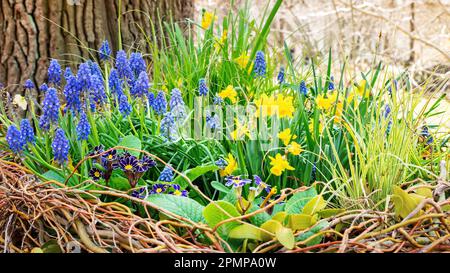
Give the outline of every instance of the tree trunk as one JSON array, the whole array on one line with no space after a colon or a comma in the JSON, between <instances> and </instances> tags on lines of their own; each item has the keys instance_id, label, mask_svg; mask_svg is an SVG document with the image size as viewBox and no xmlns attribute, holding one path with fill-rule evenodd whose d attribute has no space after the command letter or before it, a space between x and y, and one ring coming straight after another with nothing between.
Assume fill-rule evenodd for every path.
<instances>
[{"instance_id":1,"label":"tree trunk","mask_svg":"<svg viewBox=\"0 0 450 273\"><path fill-rule=\"evenodd\" d=\"M2 0L0 4L0 83L4 83L9 93L14 94L23 92L22 84L29 78L38 86L46 81L48 64L51 58L61 60L61 65L71 65L82 61L93 56L97 57L96 51L92 51L87 49L98 49L103 40L107 39L114 51L118 49L118 15L121 11L121 23L120 27L124 49L131 47L146 51L140 44L142 33L151 34L150 20L156 23L158 19L158 12L163 19L171 15L177 22L191 16L193 11L192 0L170 0L166 1L154 0L53 0Z\"/></svg>"}]
</instances>

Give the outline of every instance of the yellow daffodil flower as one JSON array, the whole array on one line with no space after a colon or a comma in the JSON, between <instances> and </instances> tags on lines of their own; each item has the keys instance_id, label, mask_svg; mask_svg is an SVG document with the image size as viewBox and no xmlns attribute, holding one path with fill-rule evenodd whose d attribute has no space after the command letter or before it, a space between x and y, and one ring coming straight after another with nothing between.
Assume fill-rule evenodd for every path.
<instances>
[{"instance_id":1,"label":"yellow daffodil flower","mask_svg":"<svg viewBox=\"0 0 450 273\"><path fill-rule=\"evenodd\" d=\"M234 89L232 85L228 85L226 89L222 90L218 95L220 97L224 100L225 98L229 98L232 103L236 103L237 99L236 100L237 93L235 89Z\"/></svg>"},{"instance_id":2,"label":"yellow daffodil flower","mask_svg":"<svg viewBox=\"0 0 450 273\"><path fill-rule=\"evenodd\" d=\"M271 160L270 164L272 167L270 170L272 174L276 175L274 176L280 176L284 170L295 170L295 168L291 166L290 165L288 161L282 156L278 153L275 157L276 158L268 156Z\"/></svg>"},{"instance_id":3,"label":"yellow daffodil flower","mask_svg":"<svg viewBox=\"0 0 450 273\"><path fill-rule=\"evenodd\" d=\"M227 161L227 165L223 170L219 170L219 173L222 177L230 175L235 171L237 167L237 163L232 154L230 153L229 153L227 158L225 158L226 163Z\"/></svg>"},{"instance_id":4,"label":"yellow daffodil flower","mask_svg":"<svg viewBox=\"0 0 450 273\"><path fill-rule=\"evenodd\" d=\"M288 148L288 152L296 156L300 154L303 150L301 147L301 145L296 142L292 141L289 145Z\"/></svg>"},{"instance_id":5,"label":"yellow daffodil flower","mask_svg":"<svg viewBox=\"0 0 450 273\"><path fill-rule=\"evenodd\" d=\"M227 30L224 30L220 39L216 37L215 40L214 46L217 51L219 51L223 46L227 38Z\"/></svg>"},{"instance_id":6,"label":"yellow daffodil flower","mask_svg":"<svg viewBox=\"0 0 450 273\"><path fill-rule=\"evenodd\" d=\"M363 80L359 82L359 83L354 89L359 96L362 97L364 96L366 98L370 96L370 89L369 91L368 86L366 80Z\"/></svg>"},{"instance_id":7,"label":"yellow daffodil flower","mask_svg":"<svg viewBox=\"0 0 450 273\"><path fill-rule=\"evenodd\" d=\"M280 118L287 117L292 118L294 113L295 109L293 105L293 97L291 96L282 97L284 96L278 96L276 100L276 104L278 105L279 112L279 116Z\"/></svg>"},{"instance_id":8,"label":"yellow daffodil flower","mask_svg":"<svg viewBox=\"0 0 450 273\"><path fill-rule=\"evenodd\" d=\"M217 16L214 15L216 14L206 11L203 14L202 18L201 25L203 29L208 29L213 22L213 21L217 20Z\"/></svg>"},{"instance_id":9,"label":"yellow daffodil flower","mask_svg":"<svg viewBox=\"0 0 450 273\"><path fill-rule=\"evenodd\" d=\"M245 69L247 66L250 59L250 58L249 54L248 56L245 52L243 53L238 57L234 60L238 65L240 67L243 69Z\"/></svg>"},{"instance_id":10,"label":"yellow daffodil flower","mask_svg":"<svg viewBox=\"0 0 450 273\"><path fill-rule=\"evenodd\" d=\"M292 135L291 132L290 128L288 128L282 131L283 132L278 133L278 137L282 140L284 145L287 146L291 140L295 139L297 137L296 135Z\"/></svg>"},{"instance_id":11,"label":"yellow daffodil flower","mask_svg":"<svg viewBox=\"0 0 450 273\"><path fill-rule=\"evenodd\" d=\"M331 105L335 102L330 98L325 98L323 94L319 94L316 99L316 103L318 108L323 110L327 111L333 106Z\"/></svg>"}]
</instances>

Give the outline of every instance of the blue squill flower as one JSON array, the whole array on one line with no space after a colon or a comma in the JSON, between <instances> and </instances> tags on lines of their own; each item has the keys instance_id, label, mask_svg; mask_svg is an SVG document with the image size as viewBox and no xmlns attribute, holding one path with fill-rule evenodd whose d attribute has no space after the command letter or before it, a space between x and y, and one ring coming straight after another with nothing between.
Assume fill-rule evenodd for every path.
<instances>
[{"instance_id":1,"label":"blue squill flower","mask_svg":"<svg viewBox=\"0 0 450 273\"><path fill-rule=\"evenodd\" d=\"M171 112L176 119L183 119L186 115L185 108L185 104L183 100L182 95L180 90L176 88L174 88L171 93L171 98L169 103L170 109Z\"/></svg>"},{"instance_id":2,"label":"blue squill flower","mask_svg":"<svg viewBox=\"0 0 450 273\"><path fill-rule=\"evenodd\" d=\"M132 96L142 98L148 94L148 90L150 89L150 85L148 76L146 72L144 71L142 71L139 75L138 79L134 82L131 88L130 93Z\"/></svg>"},{"instance_id":3,"label":"blue squill flower","mask_svg":"<svg viewBox=\"0 0 450 273\"><path fill-rule=\"evenodd\" d=\"M91 130L91 127L88 120L86 115L84 111L82 111L79 117L79 121L77 126L76 129L78 140L88 140Z\"/></svg>"},{"instance_id":4,"label":"blue squill flower","mask_svg":"<svg viewBox=\"0 0 450 273\"><path fill-rule=\"evenodd\" d=\"M20 124L20 130L22 138L24 142L34 144L35 142L35 136L34 131L28 119L23 119Z\"/></svg>"},{"instance_id":5,"label":"blue squill flower","mask_svg":"<svg viewBox=\"0 0 450 273\"><path fill-rule=\"evenodd\" d=\"M35 86L32 80L31 79L27 79L25 82L23 87L26 89L30 90L35 88Z\"/></svg>"},{"instance_id":6,"label":"blue squill flower","mask_svg":"<svg viewBox=\"0 0 450 273\"><path fill-rule=\"evenodd\" d=\"M165 166L165 167L161 173L158 179L160 181L168 182L172 182L173 180L174 175L172 169L167 166Z\"/></svg>"},{"instance_id":7,"label":"blue squill flower","mask_svg":"<svg viewBox=\"0 0 450 273\"><path fill-rule=\"evenodd\" d=\"M285 71L284 67L281 67L279 72L277 78L279 84L283 84L285 79Z\"/></svg>"},{"instance_id":8,"label":"blue squill flower","mask_svg":"<svg viewBox=\"0 0 450 273\"><path fill-rule=\"evenodd\" d=\"M45 83L44 83L40 86L39 90L44 93L47 92L48 88L48 85Z\"/></svg>"},{"instance_id":9,"label":"blue squill flower","mask_svg":"<svg viewBox=\"0 0 450 273\"><path fill-rule=\"evenodd\" d=\"M334 77L332 76L331 75L330 80L328 86L328 90L333 90L335 89L334 82Z\"/></svg>"},{"instance_id":10,"label":"blue squill flower","mask_svg":"<svg viewBox=\"0 0 450 273\"><path fill-rule=\"evenodd\" d=\"M72 75L67 78L66 79L66 84L64 88L64 93L66 101L65 111L70 110L73 114L78 113L81 109L80 91L81 92L80 86L76 77Z\"/></svg>"},{"instance_id":11,"label":"blue squill flower","mask_svg":"<svg viewBox=\"0 0 450 273\"><path fill-rule=\"evenodd\" d=\"M302 80L300 84L299 90L301 94L306 95L308 90L307 89L305 81Z\"/></svg>"},{"instance_id":12,"label":"blue squill flower","mask_svg":"<svg viewBox=\"0 0 450 273\"><path fill-rule=\"evenodd\" d=\"M43 115L42 115L39 123L40 127L44 130L48 130L51 124L57 124L59 116L60 102L55 88L49 88L47 92L43 102L42 109Z\"/></svg>"},{"instance_id":13,"label":"blue squill flower","mask_svg":"<svg viewBox=\"0 0 450 273\"><path fill-rule=\"evenodd\" d=\"M161 115L167 112L167 103L164 92L163 91L159 91L152 105L154 110L157 115Z\"/></svg>"},{"instance_id":14,"label":"blue squill flower","mask_svg":"<svg viewBox=\"0 0 450 273\"><path fill-rule=\"evenodd\" d=\"M99 49L99 54L100 60L104 61L108 61L110 58L112 52L108 41L106 39L101 45Z\"/></svg>"},{"instance_id":15,"label":"blue squill flower","mask_svg":"<svg viewBox=\"0 0 450 273\"><path fill-rule=\"evenodd\" d=\"M141 76L139 75L143 72L146 72L146 64L141 53L137 52L133 52L135 53L131 53L129 60L129 64L131 69L136 77Z\"/></svg>"},{"instance_id":16,"label":"blue squill flower","mask_svg":"<svg viewBox=\"0 0 450 273\"><path fill-rule=\"evenodd\" d=\"M266 63L264 54L262 51L258 51L256 54L253 70L256 76L264 77L266 74Z\"/></svg>"},{"instance_id":17,"label":"blue squill flower","mask_svg":"<svg viewBox=\"0 0 450 273\"><path fill-rule=\"evenodd\" d=\"M121 50L117 52L116 57L116 63L115 65L117 70L119 74L119 77L123 79L129 79L129 80L133 79L133 73L132 71L128 60L125 51Z\"/></svg>"},{"instance_id":18,"label":"blue squill flower","mask_svg":"<svg viewBox=\"0 0 450 273\"><path fill-rule=\"evenodd\" d=\"M108 82L111 93L116 95L119 97L123 92L122 85L123 81L120 78L118 73L116 69L112 69L110 73Z\"/></svg>"},{"instance_id":19,"label":"blue squill flower","mask_svg":"<svg viewBox=\"0 0 450 273\"><path fill-rule=\"evenodd\" d=\"M207 95L209 91L204 78L201 78L199 81L199 95L201 96L205 96Z\"/></svg>"},{"instance_id":20,"label":"blue squill flower","mask_svg":"<svg viewBox=\"0 0 450 273\"><path fill-rule=\"evenodd\" d=\"M20 153L24 148L26 142L24 140L21 133L17 128L15 125L10 125L8 128L6 136L6 140L8 143L9 147L13 153Z\"/></svg>"},{"instance_id":21,"label":"blue squill flower","mask_svg":"<svg viewBox=\"0 0 450 273\"><path fill-rule=\"evenodd\" d=\"M60 86L61 82L61 76L62 72L61 67L57 60L56 59L52 59L49 66L48 71L48 82L57 86Z\"/></svg>"},{"instance_id":22,"label":"blue squill flower","mask_svg":"<svg viewBox=\"0 0 450 273\"><path fill-rule=\"evenodd\" d=\"M177 128L175 123L175 119L172 113L170 112L166 112L161 120L160 131L161 136L166 140L168 140L172 141L176 139Z\"/></svg>"},{"instance_id":23,"label":"blue squill flower","mask_svg":"<svg viewBox=\"0 0 450 273\"><path fill-rule=\"evenodd\" d=\"M126 117L130 114L132 109L131 110L131 105L129 104L127 96L125 94L121 94L119 98L119 110L121 114L125 117Z\"/></svg>"},{"instance_id":24,"label":"blue squill flower","mask_svg":"<svg viewBox=\"0 0 450 273\"><path fill-rule=\"evenodd\" d=\"M79 66L77 75L77 79L79 84L80 89L84 91L88 90L91 85L90 83L91 77L91 69L89 63L81 63Z\"/></svg>"},{"instance_id":25,"label":"blue squill flower","mask_svg":"<svg viewBox=\"0 0 450 273\"><path fill-rule=\"evenodd\" d=\"M70 150L69 142L66 137L64 131L60 128L58 128L55 133L55 137L51 145L53 152L54 156L54 160L60 164L61 165L68 160L69 148Z\"/></svg>"}]
</instances>

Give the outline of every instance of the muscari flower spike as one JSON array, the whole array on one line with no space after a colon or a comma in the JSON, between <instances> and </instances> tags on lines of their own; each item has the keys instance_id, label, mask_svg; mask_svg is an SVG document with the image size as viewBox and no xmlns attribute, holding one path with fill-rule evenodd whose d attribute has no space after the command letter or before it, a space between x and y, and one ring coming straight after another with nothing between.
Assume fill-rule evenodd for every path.
<instances>
[{"instance_id":1,"label":"muscari flower spike","mask_svg":"<svg viewBox=\"0 0 450 273\"><path fill-rule=\"evenodd\" d=\"M143 58L142 54L138 52L133 52L135 53L131 53L129 60L129 64L131 69L136 77L141 76L139 75L143 72L146 72L146 64L144 59Z\"/></svg>"},{"instance_id":2,"label":"muscari flower spike","mask_svg":"<svg viewBox=\"0 0 450 273\"><path fill-rule=\"evenodd\" d=\"M104 83L101 77L100 79L99 76L95 74L91 74L90 85L90 96L92 101L91 102L91 109L95 111L95 106L94 102L98 104L101 104L106 100L107 96L105 92Z\"/></svg>"},{"instance_id":3,"label":"muscari flower spike","mask_svg":"<svg viewBox=\"0 0 450 273\"><path fill-rule=\"evenodd\" d=\"M308 90L307 89L305 81L302 80L300 84L300 88L299 86L300 92L301 94L306 95Z\"/></svg>"},{"instance_id":4,"label":"muscari flower spike","mask_svg":"<svg viewBox=\"0 0 450 273\"><path fill-rule=\"evenodd\" d=\"M108 61L110 58L112 52L109 44L108 40L104 40L101 45L99 49L99 56L100 60L104 61Z\"/></svg>"},{"instance_id":5,"label":"muscari flower spike","mask_svg":"<svg viewBox=\"0 0 450 273\"><path fill-rule=\"evenodd\" d=\"M423 127L422 125L422 131L421 129L420 136L422 137L426 140L426 144L429 145L431 145L434 141L434 139L429 132L429 130L428 126L424 125Z\"/></svg>"},{"instance_id":6,"label":"muscari flower spike","mask_svg":"<svg viewBox=\"0 0 450 273\"><path fill-rule=\"evenodd\" d=\"M103 172L97 168L92 168L89 172L89 176L95 181L96 181L102 178L103 176Z\"/></svg>"},{"instance_id":7,"label":"muscari flower spike","mask_svg":"<svg viewBox=\"0 0 450 273\"><path fill-rule=\"evenodd\" d=\"M132 80L133 78L133 73L132 71L128 60L125 51L121 50L117 52L116 57L116 68L118 72L120 78L125 79Z\"/></svg>"},{"instance_id":8,"label":"muscari flower spike","mask_svg":"<svg viewBox=\"0 0 450 273\"><path fill-rule=\"evenodd\" d=\"M76 77L72 75L70 75L66 80L66 84L64 88L64 93L66 101L65 111L70 110L73 114L77 113L81 111L81 107L80 94L81 91L79 83Z\"/></svg>"},{"instance_id":9,"label":"muscari flower spike","mask_svg":"<svg viewBox=\"0 0 450 273\"><path fill-rule=\"evenodd\" d=\"M64 78L66 79L71 76L73 76L73 74L70 67L66 67L64 74Z\"/></svg>"},{"instance_id":10,"label":"muscari flower spike","mask_svg":"<svg viewBox=\"0 0 450 273\"><path fill-rule=\"evenodd\" d=\"M122 85L123 81L120 78L117 70L116 69L112 69L109 76L108 82L111 93L116 95L119 97L123 92Z\"/></svg>"},{"instance_id":11,"label":"muscari flower spike","mask_svg":"<svg viewBox=\"0 0 450 273\"><path fill-rule=\"evenodd\" d=\"M174 190L169 193L176 196L187 197L188 195L188 194L187 190L181 190L181 189L180 185L176 184L174 184L173 186L172 184L172 189Z\"/></svg>"},{"instance_id":12,"label":"muscari flower spike","mask_svg":"<svg viewBox=\"0 0 450 273\"><path fill-rule=\"evenodd\" d=\"M153 109L157 115L162 115L167 112L167 103L164 92L163 91L159 91L156 97L153 102L152 107L153 105Z\"/></svg>"},{"instance_id":13,"label":"muscari flower spike","mask_svg":"<svg viewBox=\"0 0 450 273\"><path fill-rule=\"evenodd\" d=\"M167 189L167 185L163 184L154 184L152 187L152 189L150 193L153 194L160 194L164 193Z\"/></svg>"},{"instance_id":14,"label":"muscari flower spike","mask_svg":"<svg viewBox=\"0 0 450 273\"><path fill-rule=\"evenodd\" d=\"M171 98L169 104L171 113L173 114L174 118L179 119L184 119L186 115L185 108L185 104L183 100L182 95L180 90L176 88L174 88L171 93Z\"/></svg>"},{"instance_id":15,"label":"muscari flower spike","mask_svg":"<svg viewBox=\"0 0 450 273\"><path fill-rule=\"evenodd\" d=\"M89 89L91 86L90 82L91 78L91 69L89 63L85 62L87 63L82 63L80 64L78 69L77 78L79 86L80 89L84 91Z\"/></svg>"},{"instance_id":16,"label":"muscari flower spike","mask_svg":"<svg viewBox=\"0 0 450 273\"><path fill-rule=\"evenodd\" d=\"M133 84L130 91L130 94L135 97L143 98L143 97L148 95L150 87L149 79L147 73L143 70L139 75L137 79Z\"/></svg>"},{"instance_id":17,"label":"muscari flower spike","mask_svg":"<svg viewBox=\"0 0 450 273\"><path fill-rule=\"evenodd\" d=\"M168 182L172 182L173 180L174 175L172 169L170 167L166 166L165 167L161 173L158 179L160 181Z\"/></svg>"},{"instance_id":18,"label":"muscari flower spike","mask_svg":"<svg viewBox=\"0 0 450 273\"><path fill-rule=\"evenodd\" d=\"M23 87L28 90L34 89L35 87L35 86L32 80L31 79L27 79L25 82Z\"/></svg>"},{"instance_id":19,"label":"muscari flower spike","mask_svg":"<svg viewBox=\"0 0 450 273\"><path fill-rule=\"evenodd\" d=\"M80 115L78 124L76 128L76 131L78 136L78 140L88 140L89 135L91 131L91 127L88 120L86 115L84 111L82 111Z\"/></svg>"},{"instance_id":20,"label":"muscari flower spike","mask_svg":"<svg viewBox=\"0 0 450 273\"><path fill-rule=\"evenodd\" d=\"M58 128L55 133L55 137L51 146L53 150L54 158L54 160L60 164L61 165L68 160L68 156L69 150L70 149L69 142L66 137L64 131L60 128Z\"/></svg>"},{"instance_id":21,"label":"muscari flower spike","mask_svg":"<svg viewBox=\"0 0 450 273\"><path fill-rule=\"evenodd\" d=\"M43 83L39 88L40 91L44 93L47 92L48 88L48 85L45 83Z\"/></svg>"},{"instance_id":22,"label":"muscari flower spike","mask_svg":"<svg viewBox=\"0 0 450 273\"><path fill-rule=\"evenodd\" d=\"M206 96L208 94L209 90L206 84L206 82L204 78L201 78L199 81L199 95L202 96Z\"/></svg>"},{"instance_id":23,"label":"muscari flower spike","mask_svg":"<svg viewBox=\"0 0 450 273\"><path fill-rule=\"evenodd\" d=\"M207 127L213 130L221 128L220 127L220 121L218 115L213 115L213 116L208 114L207 116L206 114L206 123Z\"/></svg>"},{"instance_id":24,"label":"muscari flower spike","mask_svg":"<svg viewBox=\"0 0 450 273\"><path fill-rule=\"evenodd\" d=\"M223 99L219 96L215 96L213 99L213 104L216 105L221 105L223 103Z\"/></svg>"},{"instance_id":25,"label":"muscari flower spike","mask_svg":"<svg viewBox=\"0 0 450 273\"><path fill-rule=\"evenodd\" d=\"M121 94L119 98L119 110L121 114L125 117L126 117L131 113L132 109L130 104L129 104L127 96L125 94Z\"/></svg>"},{"instance_id":26,"label":"muscari flower spike","mask_svg":"<svg viewBox=\"0 0 450 273\"><path fill-rule=\"evenodd\" d=\"M24 148L26 142L25 142L23 137L21 133L17 128L15 125L10 125L8 128L6 136L6 140L12 152L17 154L21 152Z\"/></svg>"},{"instance_id":27,"label":"muscari flower spike","mask_svg":"<svg viewBox=\"0 0 450 273\"><path fill-rule=\"evenodd\" d=\"M59 116L60 102L55 88L49 88L47 92L43 102L42 109L43 114L40 119L39 124L40 127L44 130L48 130L51 124L57 124Z\"/></svg>"},{"instance_id":28,"label":"muscari flower spike","mask_svg":"<svg viewBox=\"0 0 450 273\"><path fill-rule=\"evenodd\" d=\"M328 86L328 90L333 90L335 89L334 82L334 77L332 76L331 75L330 80Z\"/></svg>"},{"instance_id":29,"label":"muscari flower spike","mask_svg":"<svg viewBox=\"0 0 450 273\"><path fill-rule=\"evenodd\" d=\"M255 77L256 76L264 77L266 74L266 63L264 53L263 51L258 51L256 54L254 66L253 71L255 73Z\"/></svg>"},{"instance_id":30,"label":"muscari flower spike","mask_svg":"<svg viewBox=\"0 0 450 273\"><path fill-rule=\"evenodd\" d=\"M227 186L231 186L234 188L239 188L244 186L247 184L251 183L251 180L249 179L244 179L239 176L228 176L227 178L226 176L226 181L225 185Z\"/></svg>"},{"instance_id":31,"label":"muscari flower spike","mask_svg":"<svg viewBox=\"0 0 450 273\"><path fill-rule=\"evenodd\" d=\"M61 67L59 63L56 59L52 59L49 66L48 71L48 82L57 86L60 86L61 82L61 76L62 72Z\"/></svg>"},{"instance_id":32,"label":"muscari flower spike","mask_svg":"<svg viewBox=\"0 0 450 273\"><path fill-rule=\"evenodd\" d=\"M284 67L281 67L277 77L278 82L280 85L284 83L285 79L285 71Z\"/></svg>"},{"instance_id":33,"label":"muscari flower spike","mask_svg":"<svg viewBox=\"0 0 450 273\"><path fill-rule=\"evenodd\" d=\"M28 119L23 119L20 124L20 130L22 138L24 142L34 144L35 142L35 136L34 131Z\"/></svg>"},{"instance_id":34,"label":"muscari flower spike","mask_svg":"<svg viewBox=\"0 0 450 273\"><path fill-rule=\"evenodd\" d=\"M163 117L161 121L160 128L160 132L161 136L167 140L168 140L172 141L176 139L176 134L177 132L174 115L170 112L166 112Z\"/></svg>"}]
</instances>

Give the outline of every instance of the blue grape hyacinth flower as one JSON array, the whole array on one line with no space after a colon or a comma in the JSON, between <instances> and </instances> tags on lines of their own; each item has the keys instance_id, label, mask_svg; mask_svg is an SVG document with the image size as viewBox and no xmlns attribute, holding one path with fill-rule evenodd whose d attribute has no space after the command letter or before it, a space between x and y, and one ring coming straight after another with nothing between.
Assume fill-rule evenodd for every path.
<instances>
[{"instance_id":1,"label":"blue grape hyacinth flower","mask_svg":"<svg viewBox=\"0 0 450 273\"><path fill-rule=\"evenodd\" d=\"M51 145L53 152L54 156L54 160L60 164L61 165L68 161L68 157L70 146L69 147L69 142L66 137L64 131L60 128L58 128L55 133L55 137L52 144Z\"/></svg>"},{"instance_id":2,"label":"blue grape hyacinth flower","mask_svg":"<svg viewBox=\"0 0 450 273\"><path fill-rule=\"evenodd\" d=\"M61 67L59 63L56 59L52 59L49 66L48 71L48 82L57 86L60 86L61 82L61 76L62 72Z\"/></svg>"},{"instance_id":3,"label":"blue grape hyacinth flower","mask_svg":"<svg viewBox=\"0 0 450 273\"><path fill-rule=\"evenodd\" d=\"M116 57L116 62L115 66L119 74L119 77L123 79L133 80L133 73L132 71L128 60L125 51L121 50L117 52Z\"/></svg>"},{"instance_id":4,"label":"blue grape hyacinth flower","mask_svg":"<svg viewBox=\"0 0 450 273\"><path fill-rule=\"evenodd\" d=\"M84 91L84 90L88 90L91 85L90 83L91 77L91 69L89 63L81 63L79 66L77 75L77 79L79 84L79 88Z\"/></svg>"},{"instance_id":5,"label":"blue grape hyacinth flower","mask_svg":"<svg viewBox=\"0 0 450 273\"><path fill-rule=\"evenodd\" d=\"M125 117L126 117L130 114L132 109L130 104L129 104L127 96L125 94L121 94L119 98L119 110L121 114Z\"/></svg>"},{"instance_id":6,"label":"blue grape hyacinth flower","mask_svg":"<svg viewBox=\"0 0 450 273\"><path fill-rule=\"evenodd\" d=\"M330 80L328 86L328 90L334 90L335 88L334 81L334 77L332 76L331 75Z\"/></svg>"},{"instance_id":7,"label":"blue grape hyacinth flower","mask_svg":"<svg viewBox=\"0 0 450 273\"><path fill-rule=\"evenodd\" d=\"M28 90L34 89L35 87L35 86L32 80L31 79L27 79L24 84L23 87Z\"/></svg>"},{"instance_id":8,"label":"blue grape hyacinth flower","mask_svg":"<svg viewBox=\"0 0 450 273\"><path fill-rule=\"evenodd\" d=\"M81 104L80 95L81 91L79 83L76 77L72 75L66 79L66 84L64 88L64 93L66 101L65 111L70 110L73 114L77 113L81 111Z\"/></svg>"},{"instance_id":9,"label":"blue grape hyacinth flower","mask_svg":"<svg viewBox=\"0 0 450 273\"><path fill-rule=\"evenodd\" d=\"M302 95L307 95L307 90L308 92L305 81L302 80L299 87L300 90L299 90Z\"/></svg>"},{"instance_id":10,"label":"blue grape hyacinth flower","mask_svg":"<svg viewBox=\"0 0 450 273\"><path fill-rule=\"evenodd\" d=\"M176 119L181 119L185 118L186 114L185 109L185 104L183 100L182 95L180 90L176 88L174 88L171 93L171 98L169 103L170 109L171 112Z\"/></svg>"},{"instance_id":11,"label":"blue grape hyacinth flower","mask_svg":"<svg viewBox=\"0 0 450 273\"><path fill-rule=\"evenodd\" d=\"M142 98L145 96L147 96L149 91L150 87L149 79L147 74L145 71L141 71L137 79L133 84L131 88L130 93L133 97L137 97Z\"/></svg>"},{"instance_id":12,"label":"blue grape hyacinth flower","mask_svg":"<svg viewBox=\"0 0 450 273\"><path fill-rule=\"evenodd\" d=\"M29 143L34 144L36 140L35 137L34 131L28 119L23 119L20 124L20 129L23 141L24 141L27 143Z\"/></svg>"},{"instance_id":13,"label":"blue grape hyacinth flower","mask_svg":"<svg viewBox=\"0 0 450 273\"><path fill-rule=\"evenodd\" d=\"M253 70L255 76L264 77L266 74L266 63L265 59L264 52L260 51L259 50L256 54Z\"/></svg>"},{"instance_id":14,"label":"blue grape hyacinth flower","mask_svg":"<svg viewBox=\"0 0 450 273\"><path fill-rule=\"evenodd\" d=\"M162 115L167 112L167 103L164 92L163 91L159 91L156 97L153 102L152 107L153 105L153 109L157 115Z\"/></svg>"},{"instance_id":15,"label":"blue grape hyacinth flower","mask_svg":"<svg viewBox=\"0 0 450 273\"><path fill-rule=\"evenodd\" d=\"M39 125L43 130L48 130L51 124L57 124L59 116L60 102L55 88L49 88L47 92L43 102L42 109L43 115L42 115L40 120Z\"/></svg>"},{"instance_id":16,"label":"blue grape hyacinth flower","mask_svg":"<svg viewBox=\"0 0 450 273\"><path fill-rule=\"evenodd\" d=\"M170 112L166 112L161 120L160 131L161 136L166 140L168 140L172 141L176 139L176 128L175 119L172 113Z\"/></svg>"},{"instance_id":17,"label":"blue grape hyacinth flower","mask_svg":"<svg viewBox=\"0 0 450 273\"><path fill-rule=\"evenodd\" d=\"M39 88L40 91L44 93L47 92L48 88L49 88L47 84L45 83L43 83Z\"/></svg>"},{"instance_id":18,"label":"blue grape hyacinth flower","mask_svg":"<svg viewBox=\"0 0 450 273\"><path fill-rule=\"evenodd\" d=\"M284 67L281 67L277 77L278 82L280 85L284 83L285 79L285 71Z\"/></svg>"},{"instance_id":19,"label":"blue grape hyacinth flower","mask_svg":"<svg viewBox=\"0 0 450 273\"><path fill-rule=\"evenodd\" d=\"M116 69L112 69L109 76L108 82L111 93L117 96L118 98L123 92L122 85L123 81L120 78L118 73Z\"/></svg>"},{"instance_id":20,"label":"blue grape hyacinth flower","mask_svg":"<svg viewBox=\"0 0 450 273\"><path fill-rule=\"evenodd\" d=\"M204 78L201 78L199 81L199 95L202 96L206 96L208 94L209 90L206 84L206 82Z\"/></svg>"},{"instance_id":21,"label":"blue grape hyacinth flower","mask_svg":"<svg viewBox=\"0 0 450 273\"><path fill-rule=\"evenodd\" d=\"M77 126L76 129L78 140L88 140L91 130L91 127L86 115L87 114L83 111L82 111L79 117L79 121Z\"/></svg>"},{"instance_id":22,"label":"blue grape hyacinth flower","mask_svg":"<svg viewBox=\"0 0 450 273\"><path fill-rule=\"evenodd\" d=\"M99 49L99 57L101 61L108 61L110 58L112 52L109 44L108 40L104 40L101 45Z\"/></svg>"},{"instance_id":23,"label":"blue grape hyacinth flower","mask_svg":"<svg viewBox=\"0 0 450 273\"><path fill-rule=\"evenodd\" d=\"M133 72L135 77L139 77L142 72L146 72L146 64L144 59L143 58L142 54L138 52L133 52L135 53L131 53L129 60L129 64L131 69Z\"/></svg>"},{"instance_id":24,"label":"blue grape hyacinth flower","mask_svg":"<svg viewBox=\"0 0 450 273\"><path fill-rule=\"evenodd\" d=\"M171 168L167 166L165 166L165 167L161 173L158 179L160 181L168 182L172 182L174 177L174 176L173 172Z\"/></svg>"},{"instance_id":25,"label":"blue grape hyacinth flower","mask_svg":"<svg viewBox=\"0 0 450 273\"><path fill-rule=\"evenodd\" d=\"M24 148L25 144L25 142L20 131L15 125L10 125L8 128L6 136L6 140L12 152L17 154L21 152Z\"/></svg>"}]
</instances>

